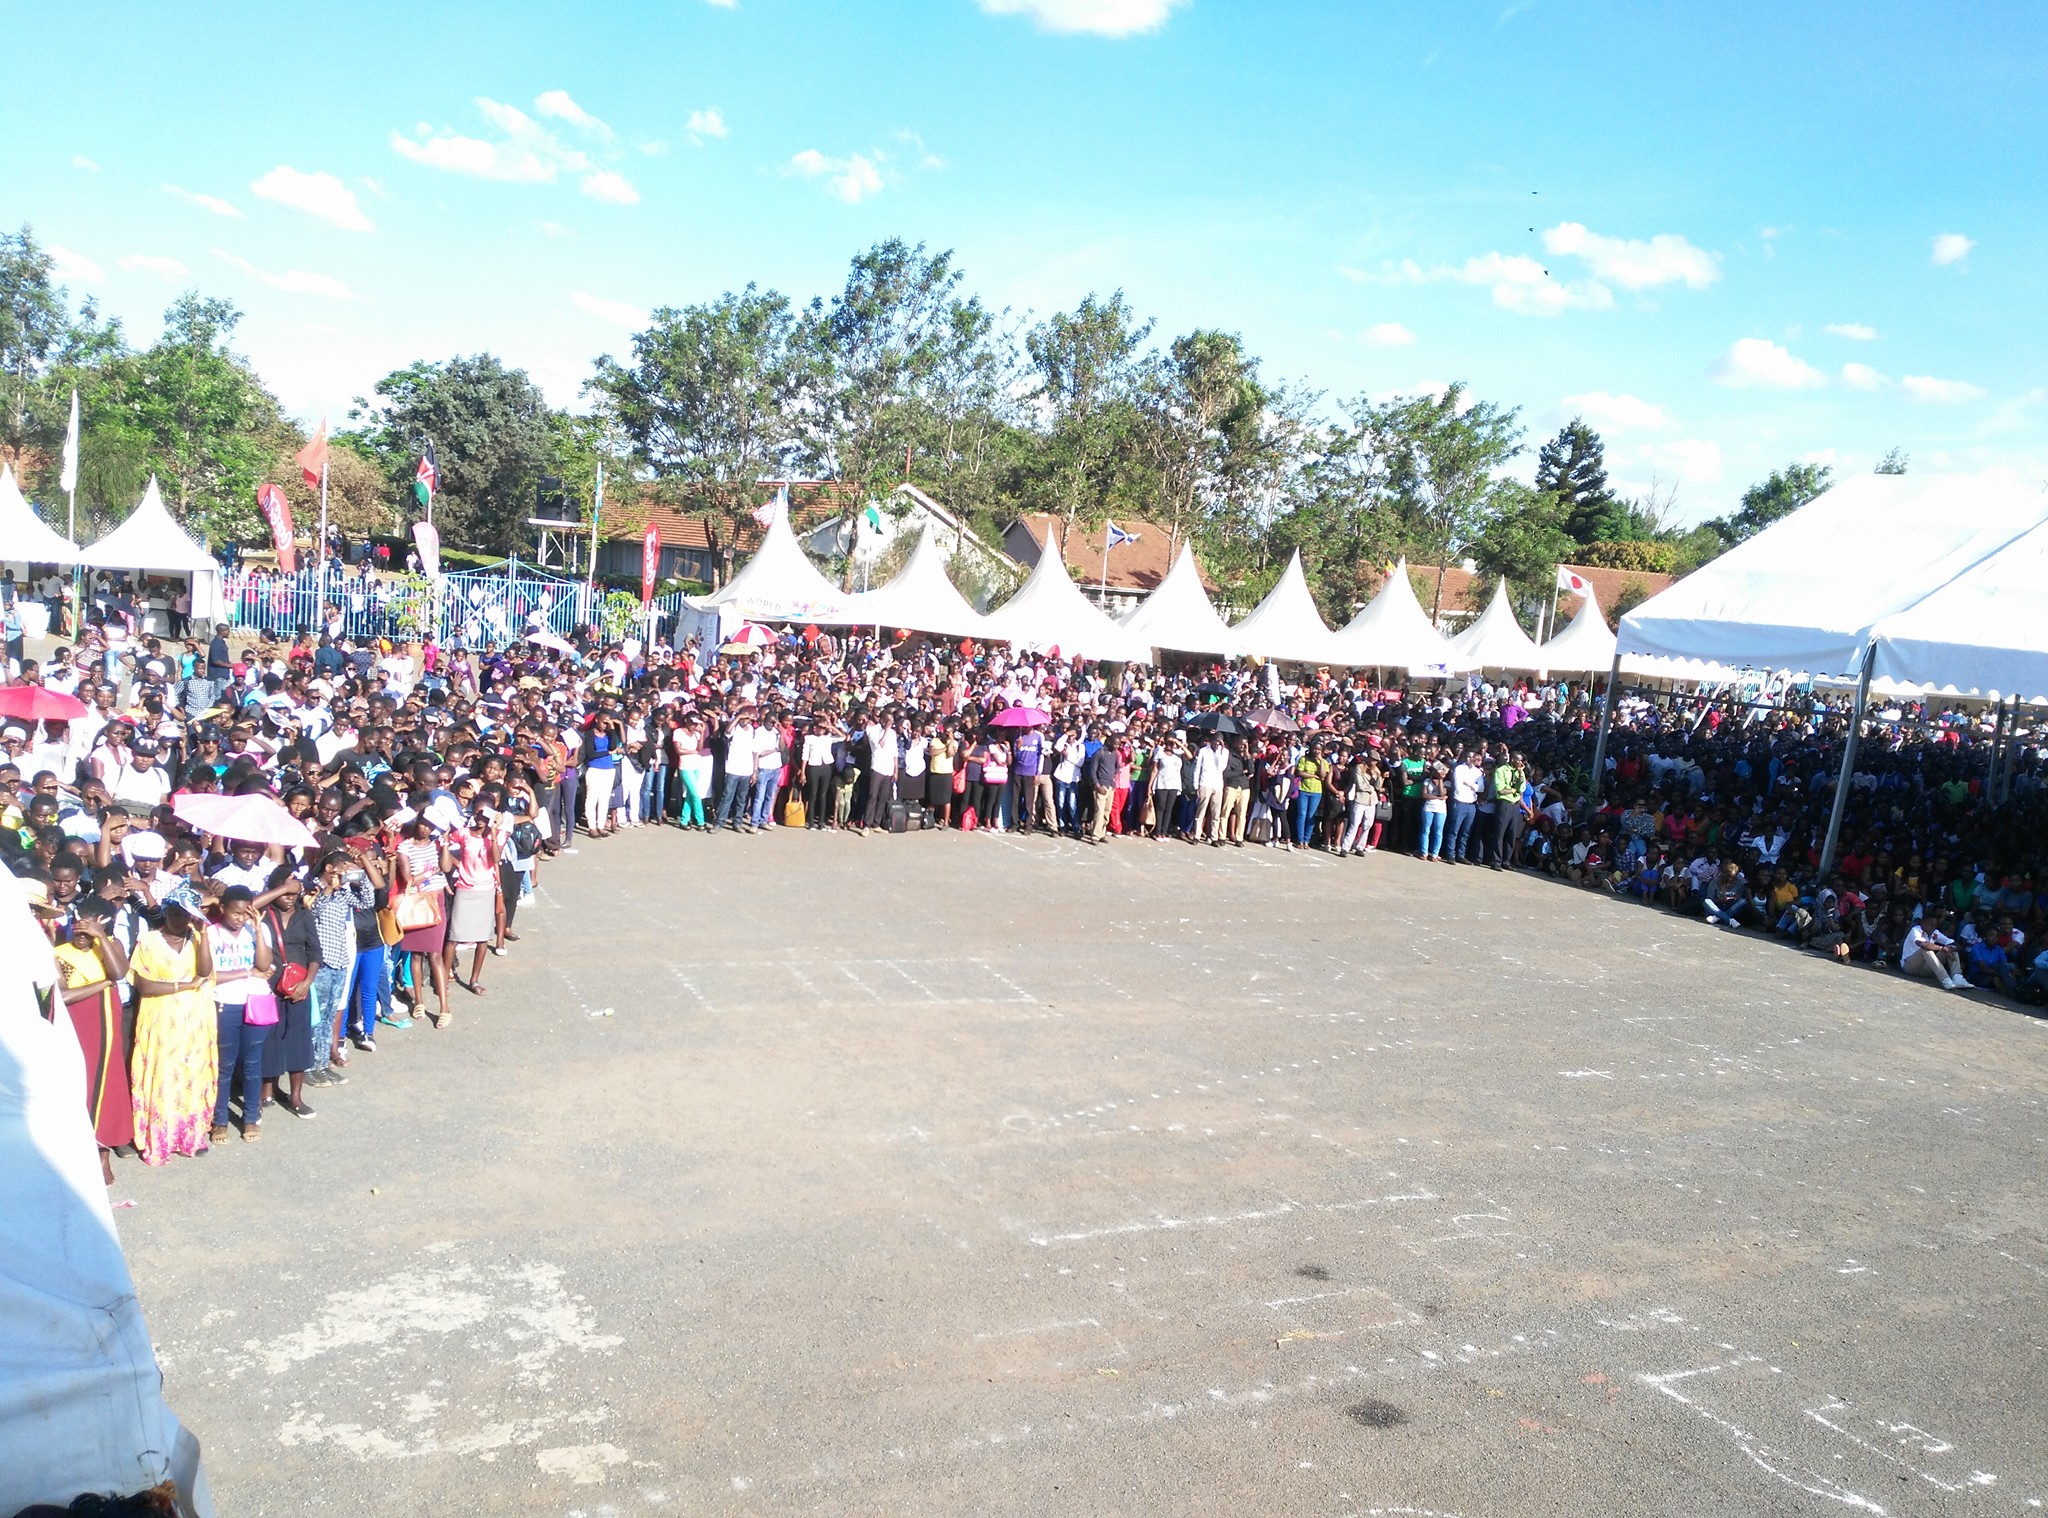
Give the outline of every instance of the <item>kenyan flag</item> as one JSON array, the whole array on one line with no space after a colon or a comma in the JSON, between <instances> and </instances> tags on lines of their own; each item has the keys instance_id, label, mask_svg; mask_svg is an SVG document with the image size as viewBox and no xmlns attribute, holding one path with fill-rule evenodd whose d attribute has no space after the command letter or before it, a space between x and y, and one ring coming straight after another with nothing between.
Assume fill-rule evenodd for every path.
<instances>
[{"instance_id":1,"label":"kenyan flag","mask_svg":"<svg viewBox=\"0 0 2048 1518\"><path fill-rule=\"evenodd\" d=\"M432 443L427 442L415 472L414 491L416 498L422 507L431 512L434 496L439 490L439 474Z\"/></svg>"}]
</instances>

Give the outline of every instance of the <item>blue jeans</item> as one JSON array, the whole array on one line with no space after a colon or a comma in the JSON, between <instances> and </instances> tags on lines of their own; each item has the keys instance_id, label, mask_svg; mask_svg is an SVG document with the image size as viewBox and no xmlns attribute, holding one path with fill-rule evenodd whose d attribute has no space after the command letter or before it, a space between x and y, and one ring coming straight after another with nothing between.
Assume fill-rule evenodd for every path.
<instances>
[{"instance_id":1,"label":"blue jeans","mask_svg":"<svg viewBox=\"0 0 2048 1518\"><path fill-rule=\"evenodd\" d=\"M1292 839L1298 845L1305 847L1311 842L1313 821L1320 807L1322 799L1321 793L1298 792L1292 801Z\"/></svg>"},{"instance_id":2,"label":"blue jeans","mask_svg":"<svg viewBox=\"0 0 2048 1518\"><path fill-rule=\"evenodd\" d=\"M260 1124L263 1052L270 1028L246 1025L242 1004L217 1004L217 1092L213 1122L217 1125L228 1123L230 1097L236 1074L241 1074L244 1125Z\"/></svg>"},{"instance_id":3,"label":"blue jeans","mask_svg":"<svg viewBox=\"0 0 2048 1518\"><path fill-rule=\"evenodd\" d=\"M643 778L641 814L643 821L659 823L665 820L669 767L664 764L657 764L647 770Z\"/></svg>"},{"instance_id":4,"label":"blue jeans","mask_svg":"<svg viewBox=\"0 0 2048 1518\"><path fill-rule=\"evenodd\" d=\"M350 1014L346 1031L366 1039L374 1038L377 1017L381 1014L388 1015L390 1008L388 969L388 955L383 945L379 943L369 948L359 950L353 969L349 992Z\"/></svg>"},{"instance_id":5,"label":"blue jeans","mask_svg":"<svg viewBox=\"0 0 2048 1518\"><path fill-rule=\"evenodd\" d=\"M1081 826L1080 791L1079 783L1056 781L1054 786L1058 829L1062 832L1078 836Z\"/></svg>"},{"instance_id":6,"label":"blue jeans","mask_svg":"<svg viewBox=\"0 0 2048 1518\"><path fill-rule=\"evenodd\" d=\"M744 820L753 777L749 774L735 774L728 772L723 778L723 784L714 825L722 826Z\"/></svg>"},{"instance_id":7,"label":"blue jeans","mask_svg":"<svg viewBox=\"0 0 2048 1518\"><path fill-rule=\"evenodd\" d=\"M345 1011L349 968L322 966L315 971L313 982L313 1022L312 1032L314 1063L312 1069L323 1070L330 1067L333 1048L334 1027L338 1017Z\"/></svg>"},{"instance_id":8,"label":"blue jeans","mask_svg":"<svg viewBox=\"0 0 2048 1518\"><path fill-rule=\"evenodd\" d=\"M773 821L773 805L779 789L780 768L758 771L754 779L749 817L757 828Z\"/></svg>"},{"instance_id":9,"label":"blue jeans","mask_svg":"<svg viewBox=\"0 0 2048 1518\"><path fill-rule=\"evenodd\" d=\"M1450 804L1448 829L1446 843L1446 852L1453 860L1461 860L1467 857L1477 813L1476 803L1461 802L1453 800Z\"/></svg>"},{"instance_id":10,"label":"blue jeans","mask_svg":"<svg viewBox=\"0 0 2048 1518\"><path fill-rule=\"evenodd\" d=\"M1445 836L1446 812L1425 808L1421 815L1421 837L1420 852L1423 857L1433 859L1441 856Z\"/></svg>"}]
</instances>

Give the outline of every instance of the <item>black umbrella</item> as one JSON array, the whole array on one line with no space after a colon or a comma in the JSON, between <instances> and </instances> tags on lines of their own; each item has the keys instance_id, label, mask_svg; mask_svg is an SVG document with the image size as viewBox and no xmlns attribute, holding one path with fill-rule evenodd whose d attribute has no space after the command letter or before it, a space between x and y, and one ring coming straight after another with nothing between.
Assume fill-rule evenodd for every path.
<instances>
[{"instance_id":1,"label":"black umbrella","mask_svg":"<svg viewBox=\"0 0 2048 1518\"><path fill-rule=\"evenodd\" d=\"M1247 730L1237 719L1225 713L1213 711L1203 711L1185 719L1184 726L1190 729L1216 732L1226 736L1241 735Z\"/></svg>"}]
</instances>

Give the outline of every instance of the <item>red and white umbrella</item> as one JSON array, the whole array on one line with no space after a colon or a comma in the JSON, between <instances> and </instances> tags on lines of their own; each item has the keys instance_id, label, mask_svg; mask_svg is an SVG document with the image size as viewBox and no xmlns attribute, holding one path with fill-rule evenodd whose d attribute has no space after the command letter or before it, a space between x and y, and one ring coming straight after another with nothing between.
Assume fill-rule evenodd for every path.
<instances>
[{"instance_id":1,"label":"red and white umbrella","mask_svg":"<svg viewBox=\"0 0 2048 1518\"><path fill-rule=\"evenodd\" d=\"M177 817L204 832L232 840L290 847L310 847L318 843L315 834L274 799L258 794L235 796L196 792L173 796L172 809Z\"/></svg>"},{"instance_id":2,"label":"red and white umbrella","mask_svg":"<svg viewBox=\"0 0 2048 1518\"><path fill-rule=\"evenodd\" d=\"M773 646L778 636L770 629L762 625L749 623L743 626L721 645L721 652L756 652Z\"/></svg>"}]
</instances>

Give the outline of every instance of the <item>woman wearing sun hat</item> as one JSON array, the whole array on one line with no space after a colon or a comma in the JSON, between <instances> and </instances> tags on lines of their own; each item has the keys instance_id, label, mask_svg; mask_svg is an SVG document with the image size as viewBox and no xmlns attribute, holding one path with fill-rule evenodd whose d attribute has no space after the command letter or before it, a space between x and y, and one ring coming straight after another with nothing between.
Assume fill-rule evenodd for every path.
<instances>
[{"instance_id":1,"label":"woman wearing sun hat","mask_svg":"<svg viewBox=\"0 0 2048 1518\"><path fill-rule=\"evenodd\" d=\"M130 1063L135 1145L145 1164L164 1165L175 1155L196 1155L205 1152L216 1093L217 1015L212 989L213 968L201 898L189 883L180 881L162 894L163 926L143 934L129 963L138 998L133 1056Z\"/></svg>"}]
</instances>

